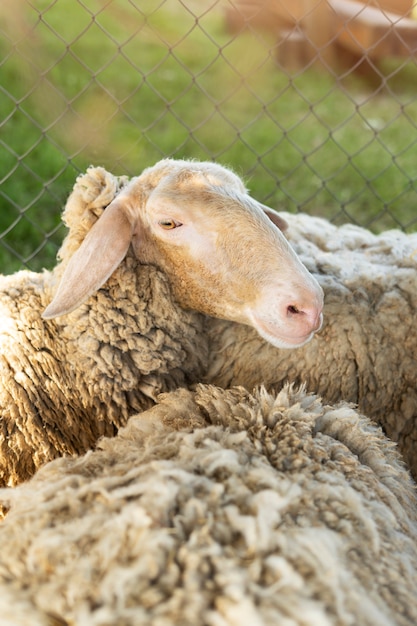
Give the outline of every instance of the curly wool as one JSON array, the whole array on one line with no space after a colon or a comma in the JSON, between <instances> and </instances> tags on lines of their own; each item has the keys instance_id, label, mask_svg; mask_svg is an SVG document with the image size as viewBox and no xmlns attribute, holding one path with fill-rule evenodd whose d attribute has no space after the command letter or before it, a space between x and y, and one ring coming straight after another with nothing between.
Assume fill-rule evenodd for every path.
<instances>
[{"instance_id":1,"label":"curly wool","mask_svg":"<svg viewBox=\"0 0 417 626\"><path fill-rule=\"evenodd\" d=\"M114 435L132 413L152 406L158 394L199 380L206 366L207 340L203 332L203 320L200 314L180 308L171 296L170 286L166 276L154 267L141 265L130 253L102 288L84 305L66 317L45 323L41 316L69 258L78 247L93 224L124 183L101 168L92 168L78 178L63 216L70 230L60 252L62 262L51 272L37 273L25 271L9 276L0 276L0 380L0 485L13 485L28 478L44 463L62 454L81 454L93 446L98 437Z\"/></svg>"},{"instance_id":2,"label":"curly wool","mask_svg":"<svg viewBox=\"0 0 417 626\"><path fill-rule=\"evenodd\" d=\"M376 236L365 229L350 225L337 227L325 220L304 215L282 214L289 225L287 236L303 263L323 287L325 295L323 328L309 344L291 351L276 349L266 343L248 327L219 320L210 320L208 330L210 338L210 362L205 381L222 386L243 385L249 388L261 383L270 388L280 388L284 382L306 383L309 390L318 393L329 402L344 400L358 404L360 410L381 425L388 436L396 442L413 474L417 478L417 398L417 336L414 319L417 308L417 236L391 230Z\"/></svg>"},{"instance_id":3,"label":"curly wool","mask_svg":"<svg viewBox=\"0 0 417 626\"><path fill-rule=\"evenodd\" d=\"M417 621L416 575L417 569L417 507L414 487L393 446L373 424L346 404L325 407L318 398L287 386L275 397L262 389L251 394L239 387L227 391L199 384L195 392L183 390L164 395L157 406L135 418L113 439L103 439L99 449L79 459L59 459L43 467L29 483L0 492L0 496L12 508L0 528L0 612L6 624L18 626L29 618L34 626L50 624L189 626L265 626L279 624L298 626L413 626Z\"/></svg>"}]
</instances>

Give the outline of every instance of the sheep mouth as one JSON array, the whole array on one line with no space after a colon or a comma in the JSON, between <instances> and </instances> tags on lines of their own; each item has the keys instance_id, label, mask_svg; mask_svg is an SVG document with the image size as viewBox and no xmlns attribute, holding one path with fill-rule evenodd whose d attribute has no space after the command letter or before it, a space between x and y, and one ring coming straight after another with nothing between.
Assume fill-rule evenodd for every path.
<instances>
[{"instance_id":1,"label":"sheep mouth","mask_svg":"<svg viewBox=\"0 0 417 626\"><path fill-rule=\"evenodd\" d=\"M281 329L278 329L276 324L262 320L253 316L251 322L251 324L262 338L275 347L279 348L290 349L298 348L309 342L314 336L317 330L311 330L307 333L299 335L290 334L283 333Z\"/></svg>"}]
</instances>

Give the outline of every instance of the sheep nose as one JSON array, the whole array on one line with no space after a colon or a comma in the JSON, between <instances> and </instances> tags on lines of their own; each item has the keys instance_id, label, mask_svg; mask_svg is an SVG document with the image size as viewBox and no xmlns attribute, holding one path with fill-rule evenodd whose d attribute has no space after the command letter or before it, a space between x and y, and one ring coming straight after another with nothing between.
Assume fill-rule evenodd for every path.
<instances>
[{"instance_id":1,"label":"sheep nose","mask_svg":"<svg viewBox=\"0 0 417 626\"><path fill-rule=\"evenodd\" d=\"M323 308L321 304L313 305L303 305L296 303L294 303L287 306L287 317L296 323L313 331L316 331L320 329L323 321L322 310Z\"/></svg>"}]
</instances>

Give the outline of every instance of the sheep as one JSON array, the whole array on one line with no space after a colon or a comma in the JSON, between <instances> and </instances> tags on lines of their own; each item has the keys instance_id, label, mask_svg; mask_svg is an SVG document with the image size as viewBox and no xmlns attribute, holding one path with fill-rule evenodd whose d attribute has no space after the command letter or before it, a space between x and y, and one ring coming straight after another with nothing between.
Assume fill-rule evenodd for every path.
<instances>
[{"instance_id":1,"label":"sheep","mask_svg":"<svg viewBox=\"0 0 417 626\"><path fill-rule=\"evenodd\" d=\"M279 213L275 218L298 256L325 292L325 324L312 341L289 352L263 339L272 339L250 328L247 324L205 316L200 329L207 339L205 360L194 379L224 387L241 384L249 389L262 383L272 390L280 388L286 380L307 384L310 391L317 392L331 403L342 399L358 404L360 410L380 424L391 439L397 442L413 474L417 479L417 458L414 453L417 446L417 378L414 365L417 357L417 335L414 331L413 313L417 308L417 234L406 234L399 231L390 231L377 235L354 225L335 226L328 221L303 214ZM229 178L224 182L239 193L243 190L241 181L226 170L221 169ZM176 386L187 386L189 378Z\"/></svg>"},{"instance_id":2,"label":"sheep","mask_svg":"<svg viewBox=\"0 0 417 626\"><path fill-rule=\"evenodd\" d=\"M239 386L227 390L199 383L194 390L181 389L162 395L154 407L132 418L116 437L101 440L96 449L79 458L59 458L47 464L30 481L12 489L0 489L0 499L11 509L0 528L0 615L9 626L30 622L36 626L56 624L147 626L270 626L278 624L291 626L414 626L417 622L417 507L415 487L395 447L375 424L346 403L329 406L303 389L287 385L275 396L260 388L251 393Z\"/></svg>"},{"instance_id":3,"label":"sheep","mask_svg":"<svg viewBox=\"0 0 417 626\"><path fill-rule=\"evenodd\" d=\"M241 384L249 389L262 382L270 390L278 389L287 381L307 384L308 389L323 396L327 402L335 402L342 399L357 404L360 411L380 424L388 436L397 443L413 475L417 479L417 333L415 329L415 313L417 309L417 233L407 234L394 229L377 235L354 225L336 226L324 219L301 214L293 215L281 213L288 224L286 236L304 264L322 286L325 294L324 325L311 343L292 351L284 351L268 345L257 337L249 327L212 319L208 328L210 361L204 381L224 387Z\"/></svg>"},{"instance_id":4,"label":"sheep","mask_svg":"<svg viewBox=\"0 0 417 626\"><path fill-rule=\"evenodd\" d=\"M25 270L0 279L0 484L12 486L28 478L45 462L63 454L81 454L93 446L99 437L114 435L132 414L151 406L159 393L187 386L202 379L207 366L206 318L213 315L251 325L274 345L293 347L309 341L322 322L323 291L305 269L282 234L285 221L249 196L239 177L218 164L164 159L128 182L126 177L117 178L100 167L90 169L77 180L62 217L70 229L59 253L60 263L51 271L36 273Z\"/></svg>"}]
</instances>

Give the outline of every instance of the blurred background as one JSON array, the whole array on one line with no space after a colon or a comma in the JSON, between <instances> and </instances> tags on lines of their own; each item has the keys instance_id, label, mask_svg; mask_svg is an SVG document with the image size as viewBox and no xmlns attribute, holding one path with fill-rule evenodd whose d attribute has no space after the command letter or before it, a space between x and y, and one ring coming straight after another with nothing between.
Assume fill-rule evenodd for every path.
<instances>
[{"instance_id":1,"label":"blurred background","mask_svg":"<svg viewBox=\"0 0 417 626\"><path fill-rule=\"evenodd\" d=\"M60 225L60 212L78 174L91 164L104 166L115 174L138 175L142 169L167 156L216 161L230 166L244 178L253 196L275 209L324 216L338 224L350 222L378 231L391 228L417 230L417 12L412 1L398 0L178 0L0 0L0 142L0 272L9 273L25 266L35 269L52 266L65 229Z\"/></svg>"}]
</instances>

